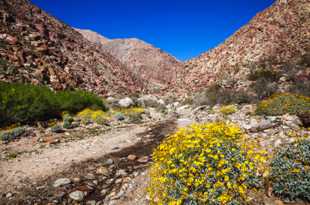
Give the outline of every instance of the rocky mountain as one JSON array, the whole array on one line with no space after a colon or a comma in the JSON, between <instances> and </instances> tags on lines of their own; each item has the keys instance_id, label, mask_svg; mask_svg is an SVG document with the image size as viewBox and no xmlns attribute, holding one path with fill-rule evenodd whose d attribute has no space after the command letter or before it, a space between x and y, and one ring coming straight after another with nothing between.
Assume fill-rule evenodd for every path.
<instances>
[{"instance_id":1,"label":"rocky mountain","mask_svg":"<svg viewBox=\"0 0 310 205\"><path fill-rule=\"evenodd\" d=\"M158 90L169 90L176 87L179 79L177 74L183 69L183 64L174 57L155 47L141 40L135 38L123 39L113 39L109 41L105 40L97 40L100 39L106 39L106 38L94 32L89 32L89 30L77 30L80 32L88 39L94 43L101 42L101 46L104 51L110 53L114 57L119 60L124 64L128 66L129 68L134 74L136 78L141 78L143 82L147 82L147 85L145 85L145 89L149 90L152 92Z\"/></svg>"},{"instance_id":2,"label":"rocky mountain","mask_svg":"<svg viewBox=\"0 0 310 205\"><path fill-rule=\"evenodd\" d=\"M238 90L247 90L255 93L264 91L267 89L273 89L285 91L298 87L304 91L309 93L310 69L310 2L307 0L276 0L273 5L255 16L249 23L239 30L222 44L208 52L204 53L198 57L186 62L184 79L189 90L201 90L211 85L218 85L224 88Z\"/></svg>"},{"instance_id":3,"label":"rocky mountain","mask_svg":"<svg viewBox=\"0 0 310 205\"><path fill-rule=\"evenodd\" d=\"M122 93L135 92L139 91L141 87L140 81L135 80L129 69L118 60L109 54L87 40L78 32L65 24L52 17L37 7L33 5L27 0L0 0L0 80L11 82L29 82L35 84L45 84L55 89L63 89L72 87L76 87L90 90L103 95L112 92Z\"/></svg>"}]
</instances>

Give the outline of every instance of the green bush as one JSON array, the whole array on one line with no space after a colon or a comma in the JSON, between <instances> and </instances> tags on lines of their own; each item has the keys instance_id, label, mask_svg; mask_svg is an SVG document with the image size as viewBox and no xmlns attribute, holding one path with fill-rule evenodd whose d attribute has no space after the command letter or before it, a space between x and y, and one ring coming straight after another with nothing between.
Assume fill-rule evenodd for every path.
<instances>
[{"instance_id":1,"label":"green bush","mask_svg":"<svg viewBox=\"0 0 310 205\"><path fill-rule=\"evenodd\" d=\"M297 143L291 144L283 148L276 153L274 158L271 164L271 180L274 194L280 197L285 200L295 201L299 199L307 201L310 201L310 140L304 140Z\"/></svg>"},{"instance_id":2,"label":"green bush","mask_svg":"<svg viewBox=\"0 0 310 205\"><path fill-rule=\"evenodd\" d=\"M61 91L57 93L56 92L56 97L59 102L60 110L65 111L72 113L75 113L85 108L90 107L94 109L100 109L104 111L108 110L104 103L102 99L96 96L96 95L89 92L77 90L78 91Z\"/></svg>"},{"instance_id":3,"label":"green bush","mask_svg":"<svg viewBox=\"0 0 310 205\"><path fill-rule=\"evenodd\" d=\"M61 91L57 93L52 91L48 87L20 84L0 83L0 125L3 126L13 123L20 123L25 124L39 121L43 121L55 118L61 118L61 113L65 111L76 113L84 108L94 106L104 110L107 109L101 99L93 94L83 91Z\"/></svg>"},{"instance_id":4,"label":"green bush","mask_svg":"<svg viewBox=\"0 0 310 205\"><path fill-rule=\"evenodd\" d=\"M293 115L306 114L310 112L310 98L308 97L303 96L294 94L286 93L282 93L280 94L276 94L267 99L260 102L257 107L256 113L260 115L274 115L293 114Z\"/></svg>"}]
</instances>

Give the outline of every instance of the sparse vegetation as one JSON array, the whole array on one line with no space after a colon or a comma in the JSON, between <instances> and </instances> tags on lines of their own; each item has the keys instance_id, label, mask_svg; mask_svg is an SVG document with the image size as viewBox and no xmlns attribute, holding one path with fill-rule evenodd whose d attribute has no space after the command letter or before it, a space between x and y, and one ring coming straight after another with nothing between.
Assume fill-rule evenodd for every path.
<instances>
[{"instance_id":1,"label":"sparse vegetation","mask_svg":"<svg viewBox=\"0 0 310 205\"><path fill-rule=\"evenodd\" d=\"M258 167L258 163L266 163L265 152L255 152L252 146L244 144L243 139L243 135L240 129L234 125L222 123L201 124L197 124L185 129L181 129L177 132L169 137L157 148L153 154L153 158L154 162L151 169L151 180L149 190L152 202L151 204L219 204L223 205L228 204L246 204L247 197L247 193L251 190L261 187L261 176Z\"/></svg>"},{"instance_id":2,"label":"sparse vegetation","mask_svg":"<svg viewBox=\"0 0 310 205\"><path fill-rule=\"evenodd\" d=\"M205 105L226 104L230 104L237 103L235 104L248 103L254 100L253 99L253 98L245 92L243 91L239 91L237 92L233 90L222 88L218 85L213 85L208 88L204 91L195 95L193 99L195 105Z\"/></svg>"},{"instance_id":3,"label":"sparse vegetation","mask_svg":"<svg viewBox=\"0 0 310 205\"><path fill-rule=\"evenodd\" d=\"M228 106L223 106L220 108L220 112L224 115L229 115L235 113L237 111L237 107L234 105L226 105Z\"/></svg>"},{"instance_id":4,"label":"sparse vegetation","mask_svg":"<svg viewBox=\"0 0 310 205\"><path fill-rule=\"evenodd\" d=\"M52 92L48 87L20 84L0 83L0 113L1 117L0 121L0 125L4 126L13 123L19 123L26 124L38 121L43 121L55 118L61 118L61 112L66 111L74 113L79 111L84 108L94 106L103 110L107 109L103 101L98 97L93 94L83 91L68 91Z\"/></svg>"},{"instance_id":5,"label":"sparse vegetation","mask_svg":"<svg viewBox=\"0 0 310 205\"><path fill-rule=\"evenodd\" d=\"M287 114L287 113L296 115L303 114L301 115L308 114L309 114L310 110L310 98L308 97L294 94L286 93L283 93L279 94L275 94L269 98L260 102L257 107L256 113L262 115L280 115Z\"/></svg>"},{"instance_id":6,"label":"sparse vegetation","mask_svg":"<svg viewBox=\"0 0 310 205\"><path fill-rule=\"evenodd\" d=\"M274 158L271 164L271 180L274 194L275 194L283 199L292 201L299 200L310 201L310 144L310 140L304 140L297 143L291 144L284 148L283 148L276 153Z\"/></svg>"}]
</instances>

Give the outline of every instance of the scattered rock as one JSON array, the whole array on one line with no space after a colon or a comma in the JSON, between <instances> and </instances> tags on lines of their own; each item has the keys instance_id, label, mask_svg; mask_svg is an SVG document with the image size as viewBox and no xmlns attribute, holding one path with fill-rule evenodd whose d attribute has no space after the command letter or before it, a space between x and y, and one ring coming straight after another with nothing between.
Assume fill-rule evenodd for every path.
<instances>
[{"instance_id":1,"label":"scattered rock","mask_svg":"<svg viewBox=\"0 0 310 205\"><path fill-rule=\"evenodd\" d=\"M108 190L106 189L102 189L100 192L101 195L104 196L108 193Z\"/></svg>"},{"instance_id":2,"label":"scattered rock","mask_svg":"<svg viewBox=\"0 0 310 205\"><path fill-rule=\"evenodd\" d=\"M113 164L114 164L114 163L113 159L110 158L106 160L103 164L105 166L109 166Z\"/></svg>"},{"instance_id":3,"label":"scattered rock","mask_svg":"<svg viewBox=\"0 0 310 205\"><path fill-rule=\"evenodd\" d=\"M59 178L61 179L57 179L53 184L54 189L55 188L66 185L71 183L71 180L68 178Z\"/></svg>"},{"instance_id":4,"label":"scattered rock","mask_svg":"<svg viewBox=\"0 0 310 205\"><path fill-rule=\"evenodd\" d=\"M109 176L109 172L108 168L104 167L100 167L96 170L96 174L104 175L105 176Z\"/></svg>"},{"instance_id":5,"label":"scattered rock","mask_svg":"<svg viewBox=\"0 0 310 205\"><path fill-rule=\"evenodd\" d=\"M137 156L132 154L131 154L127 156L127 159L131 161L133 161L137 159Z\"/></svg>"},{"instance_id":6,"label":"scattered rock","mask_svg":"<svg viewBox=\"0 0 310 205\"><path fill-rule=\"evenodd\" d=\"M127 172L123 169L121 169L116 172L116 177L122 176L123 177L127 176Z\"/></svg>"},{"instance_id":7,"label":"scattered rock","mask_svg":"<svg viewBox=\"0 0 310 205\"><path fill-rule=\"evenodd\" d=\"M75 192L71 192L69 195L70 198L76 201L82 201L84 199L85 195L82 191L73 191Z\"/></svg>"},{"instance_id":8,"label":"scattered rock","mask_svg":"<svg viewBox=\"0 0 310 205\"><path fill-rule=\"evenodd\" d=\"M137 160L139 163L147 163L149 161L149 157L148 156L144 156L140 158Z\"/></svg>"}]
</instances>

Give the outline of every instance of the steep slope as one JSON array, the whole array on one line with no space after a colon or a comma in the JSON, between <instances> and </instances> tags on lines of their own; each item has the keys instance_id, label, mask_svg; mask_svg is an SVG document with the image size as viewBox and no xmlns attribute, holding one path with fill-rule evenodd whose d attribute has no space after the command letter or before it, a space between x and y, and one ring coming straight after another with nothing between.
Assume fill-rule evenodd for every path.
<instances>
[{"instance_id":1,"label":"steep slope","mask_svg":"<svg viewBox=\"0 0 310 205\"><path fill-rule=\"evenodd\" d=\"M101 45L102 44L104 44L110 41L111 40L93 31L85 29L79 29L75 28L75 30L76 30L84 36L84 38L85 38L91 42Z\"/></svg>"},{"instance_id":2,"label":"steep slope","mask_svg":"<svg viewBox=\"0 0 310 205\"><path fill-rule=\"evenodd\" d=\"M245 26L238 31L222 44L208 52L198 57L186 62L184 79L187 85L189 90L200 90L214 84L220 85L221 87L240 90L250 90L254 88L258 90L260 85L264 90L267 86L261 78L273 78L275 86L284 92L297 83L303 83L309 86L310 74L310 4L309 0L277 0L272 6L256 16ZM260 79L259 84L254 82ZM307 90L307 87L302 88Z\"/></svg>"},{"instance_id":3,"label":"steep slope","mask_svg":"<svg viewBox=\"0 0 310 205\"><path fill-rule=\"evenodd\" d=\"M113 39L109 41L104 41L101 45L102 49L106 52L110 53L114 57L115 57L130 68L131 71L135 74L136 78L141 78L145 84L146 82L145 89L152 91L176 88L178 79L177 73L181 71L183 66L182 63L172 56L157 48L141 40L133 38L129 39ZM105 38L101 36L94 37L93 34L96 32L90 32L83 30L79 30L85 37L94 43L98 43L98 39Z\"/></svg>"},{"instance_id":4,"label":"steep slope","mask_svg":"<svg viewBox=\"0 0 310 205\"><path fill-rule=\"evenodd\" d=\"M128 92L134 92L139 90L139 83L134 81L131 73L123 64L107 53L102 51L99 47L91 43L87 40L78 32L54 18L48 15L43 11L26 0L0 0L0 80L12 82L30 82L34 84L46 84L56 89L63 89L73 87L77 87L97 92L99 94L106 94L109 92L115 92L119 93Z\"/></svg>"}]
</instances>

